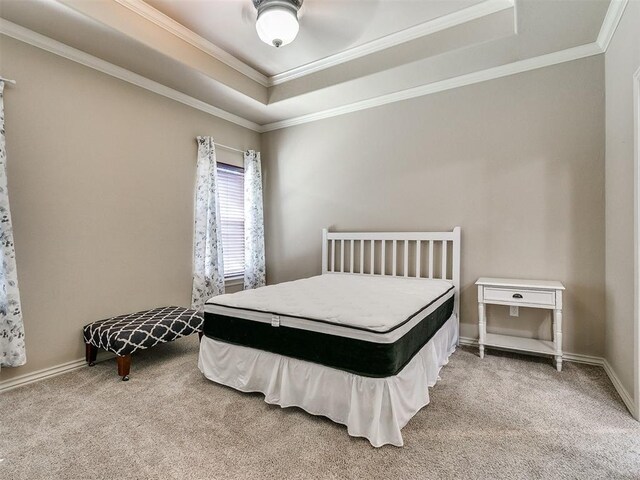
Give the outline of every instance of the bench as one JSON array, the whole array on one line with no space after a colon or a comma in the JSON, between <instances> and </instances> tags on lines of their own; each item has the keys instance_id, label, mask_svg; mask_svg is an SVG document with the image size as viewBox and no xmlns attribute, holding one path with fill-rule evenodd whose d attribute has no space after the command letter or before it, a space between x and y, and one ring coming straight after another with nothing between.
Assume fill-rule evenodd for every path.
<instances>
[{"instance_id":1,"label":"bench","mask_svg":"<svg viewBox=\"0 0 640 480\"><path fill-rule=\"evenodd\" d=\"M113 353L117 355L118 375L125 381L129 380L131 361L131 355L138 350L147 349L159 344L166 343L197 332L202 336L203 313L183 307L169 306L114 317L90 323L83 328L83 335L86 346L86 361L91 366L95 365L98 349L102 349Z\"/></svg>"}]
</instances>

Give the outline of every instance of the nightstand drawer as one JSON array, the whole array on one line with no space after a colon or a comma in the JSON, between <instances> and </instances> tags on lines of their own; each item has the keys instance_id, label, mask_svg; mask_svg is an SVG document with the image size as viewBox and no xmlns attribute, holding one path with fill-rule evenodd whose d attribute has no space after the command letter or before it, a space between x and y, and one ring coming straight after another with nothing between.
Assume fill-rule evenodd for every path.
<instances>
[{"instance_id":1,"label":"nightstand drawer","mask_svg":"<svg viewBox=\"0 0 640 480\"><path fill-rule=\"evenodd\" d=\"M553 307L555 304L555 291L531 290L509 289L485 287L484 290L484 299L488 302L492 301L513 303L517 303L539 305L544 305Z\"/></svg>"}]
</instances>

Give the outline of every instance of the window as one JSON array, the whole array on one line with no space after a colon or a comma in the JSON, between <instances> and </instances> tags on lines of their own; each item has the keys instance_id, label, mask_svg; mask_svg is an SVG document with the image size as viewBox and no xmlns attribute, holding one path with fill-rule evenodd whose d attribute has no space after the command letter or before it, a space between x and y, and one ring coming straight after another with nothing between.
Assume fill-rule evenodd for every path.
<instances>
[{"instance_id":1,"label":"window","mask_svg":"<svg viewBox=\"0 0 640 480\"><path fill-rule=\"evenodd\" d=\"M221 223L224 269L224 278L243 276L244 272L244 169L226 164L218 163L217 168Z\"/></svg>"}]
</instances>

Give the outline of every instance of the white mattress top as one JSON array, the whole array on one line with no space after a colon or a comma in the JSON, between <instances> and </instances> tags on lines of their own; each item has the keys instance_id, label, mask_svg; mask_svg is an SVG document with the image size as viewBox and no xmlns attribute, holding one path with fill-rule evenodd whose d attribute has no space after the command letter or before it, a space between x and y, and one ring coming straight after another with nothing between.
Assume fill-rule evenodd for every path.
<instances>
[{"instance_id":1,"label":"white mattress top","mask_svg":"<svg viewBox=\"0 0 640 480\"><path fill-rule=\"evenodd\" d=\"M312 319L377 332L386 332L410 318L441 297L452 288L452 282L444 280L332 273L328 273L323 275L215 297L209 300L207 304L269 313L279 315Z\"/></svg>"}]
</instances>

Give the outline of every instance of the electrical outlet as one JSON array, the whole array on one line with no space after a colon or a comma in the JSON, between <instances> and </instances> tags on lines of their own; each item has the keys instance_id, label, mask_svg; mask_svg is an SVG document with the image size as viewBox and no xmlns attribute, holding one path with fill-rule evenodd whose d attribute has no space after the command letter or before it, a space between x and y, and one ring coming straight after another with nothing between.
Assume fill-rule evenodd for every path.
<instances>
[{"instance_id":1,"label":"electrical outlet","mask_svg":"<svg viewBox=\"0 0 640 480\"><path fill-rule=\"evenodd\" d=\"M517 306L510 306L510 316L514 317L518 317L519 315L519 307Z\"/></svg>"}]
</instances>

